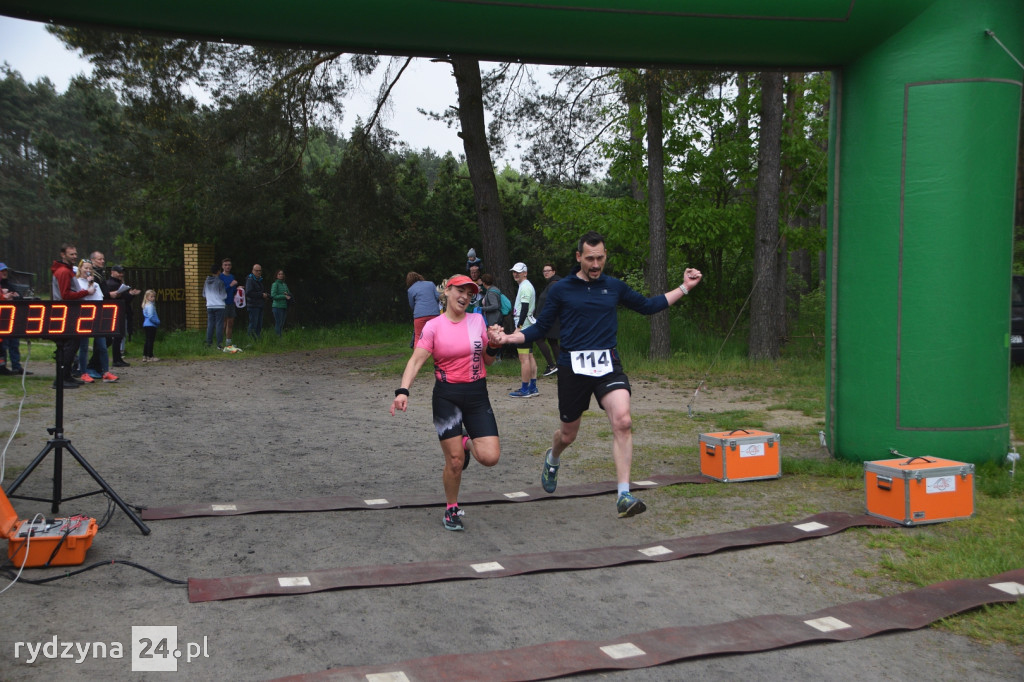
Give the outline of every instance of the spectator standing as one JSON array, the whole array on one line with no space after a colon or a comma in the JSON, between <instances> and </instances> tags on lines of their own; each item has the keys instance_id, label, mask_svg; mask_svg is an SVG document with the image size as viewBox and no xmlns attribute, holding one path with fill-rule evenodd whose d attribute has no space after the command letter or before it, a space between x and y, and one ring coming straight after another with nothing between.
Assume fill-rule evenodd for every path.
<instances>
[{"instance_id":1,"label":"spectator standing","mask_svg":"<svg viewBox=\"0 0 1024 682\"><path fill-rule=\"evenodd\" d=\"M536 291L528 279L528 270L526 264L518 261L511 269L515 281L519 285L513 309L513 315L515 323L515 332L523 331L531 327L535 322L534 316L536 301ZM537 372L537 366L535 358L532 352L532 342L524 341L517 345L517 350L521 368L521 388L509 393L509 397L520 398L528 398L540 395L536 384Z\"/></svg>"},{"instance_id":2,"label":"spectator standing","mask_svg":"<svg viewBox=\"0 0 1024 682\"><path fill-rule=\"evenodd\" d=\"M130 340L132 333L134 318L134 312L131 305L134 297L141 293L139 289L128 286L124 281L124 266L116 265L111 268L109 277L106 282L111 299L121 303L121 311L124 316L126 336L109 337L109 343L111 347L113 359L112 363L113 367L127 367L131 366L123 358L125 339Z\"/></svg>"},{"instance_id":3,"label":"spectator standing","mask_svg":"<svg viewBox=\"0 0 1024 682\"><path fill-rule=\"evenodd\" d=\"M282 270L278 270L275 276L275 280L272 284L270 297L272 302L272 311L275 323L275 332L278 337L281 337L287 314L287 310L292 300L292 296L288 286L285 280L285 272Z\"/></svg>"},{"instance_id":4,"label":"spectator standing","mask_svg":"<svg viewBox=\"0 0 1024 682\"><path fill-rule=\"evenodd\" d=\"M424 325L430 320L439 316L439 296L435 283L425 280L418 272L410 271L406 277L407 294L409 305L412 311L414 325L413 340L413 346L420 339Z\"/></svg>"},{"instance_id":5,"label":"spectator standing","mask_svg":"<svg viewBox=\"0 0 1024 682\"><path fill-rule=\"evenodd\" d=\"M68 300L80 300L95 292L94 283L86 290L79 289L78 281L74 275L73 266L77 260L77 247L71 244L66 243L61 246L58 260L55 260L51 266L52 279L51 284L51 300L55 301ZM73 366L75 354L79 346L78 340L73 339L55 341L63 376L56 377L53 387L57 389L57 381L61 381L64 388L76 388L84 382L73 376Z\"/></svg>"},{"instance_id":6,"label":"spectator standing","mask_svg":"<svg viewBox=\"0 0 1024 682\"><path fill-rule=\"evenodd\" d=\"M95 379L99 379L106 383L112 383L118 381L118 377L109 372L109 359L106 346L107 338L102 336L93 337L94 356L98 366L95 370L88 369L89 357L88 353L89 341L88 337L81 339L79 347L79 368L81 372L80 380L86 383L93 383ZM90 260L83 259L78 266L77 280L80 289L86 290L93 284L93 291L82 300L104 301L103 288L96 284Z\"/></svg>"},{"instance_id":7,"label":"spectator standing","mask_svg":"<svg viewBox=\"0 0 1024 682\"><path fill-rule=\"evenodd\" d=\"M469 269L469 278L477 285L478 291L466 312L481 312L480 310L483 300L483 289L481 285L481 268L477 265L472 265Z\"/></svg>"},{"instance_id":8,"label":"spectator standing","mask_svg":"<svg viewBox=\"0 0 1024 682\"><path fill-rule=\"evenodd\" d=\"M160 321L156 307L156 293L154 289L149 289L144 293L142 304L143 320L143 329L145 336L143 352L143 362L155 362L160 361L160 358L154 356L154 346L157 329L160 325Z\"/></svg>"},{"instance_id":9,"label":"spectator standing","mask_svg":"<svg viewBox=\"0 0 1024 682\"><path fill-rule=\"evenodd\" d=\"M495 324L500 324L501 318L501 292L499 288L495 286L493 276L489 273L485 273L481 276L481 280L483 299L480 308L480 312L484 315L489 327Z\"/></svg>"},{"instance_id":10,"label":"spectator standing","mask_svg":"<svg viewBox=\"0 0 1024 682\"><path fill-rule=\"evenodd\" d=\"M221 273L219 276L225 287L224 328L225 346L233 346L232 336L234 323L237 316L237 308L234 302L235 293L239 283L231 273L233 265L230 258L224 258L221 263Z\"/></svg>"},{"instance_id":11,"label":"spectator standing","mask_svg":"<svg viewBox=\"0 0 1024 682\"><path fill-rule=\"evenodd\" d=\"M246 279L245 288L245 300L248 313L248 333L254 340L258 340L261 335L265 302L269 296L265 289L261 265L255 264Z\"/></svg>"},{"instance_id":12,"label":"spectator standing","mask_svg":"<svg viewBox=\"0 0 1024 682\"><path fill-rule=\"evenodd\" d=\"M557 318L545 336L537 341L537 345L544 356L547 363L547 367L543 375L550 376L557 373L558 369L557 364L559 353L559 345L560 325ZM537 307L538 315L542 313L545 305L548 292L553 284L561 279L551 263L546 263L543 267L543 275L547 283L544 288L538 296L538 303Z\"/></svg>"},{"instance_id":13,"label":"spectator standing","mask_svg":"<svg viewBox=\"0 0 1024 682\"><path fill-rule=\"evenodd\" d=\"M21 366L19 338L14 337L0 339L0 375L16 374L33 375L32 371L27 371ZM16 291L12 290L8 278L9 273L8 266L0 261L0 292L3 300L14 300L20 298L20 294ZM7 362L8 358L10 362L8 366Z\"/></svg>"},{"instance_id":14,"label":"spectator standing","mask_svg":"<svg viewBox=\"0 0 1024 682\"><path fill-rule=\"evenodd\" d=\"M89 260L92 264L92 275L102 295L102 300L113 300L113 294L108 285L109 280L105 273L105 256L102 252L94 251L89 255ZM110 363L109 356L103 359L99 357L101 344L93 343L93 352L88 367L91 373L102 375L106 373L103 369L105 367L109 370ZM102 353L106 355L113 341L111 337L105 337L102 346ZM118 348L118 357L120 357L120 348Z\"/></svg>"},{"instance_id":15,"label":"spectator standing","mask_svg":"<svg viewBox=\"0 0 1024 682\"><path fill-rule=\"evenodd\" d=\"M215 263L211 266L210 273L204 283L203 295L206 301L208 320L205 345L212 348L215 335L218 349L223 349L225 331L224 326L225 294L225 286L219 275L221 269L219 265Z\"/></svg>"},{"instance_id":16,"label":"spectator standing","mask_svg":"<svg viewBox=\"0 0 1024 682\"><path fill-rule=\"evenodd\" d=\"M91 264L92 270L91 275L100 293L100 300L106 300L110 298L105 284L106 278L104 273L105 257L100 251L93 251L86 260ZM93 342L93 354L89 358L87 367L79 366L83 374L87 371L93 379L100 379L102 375L101 369L102 365L97 348L98 344ZM87 300L96 300L95 296L90 296ZM77 276L81 278L80 267ZM102 352L107 353L106 346Z\"/></svg>"}]
</instances>

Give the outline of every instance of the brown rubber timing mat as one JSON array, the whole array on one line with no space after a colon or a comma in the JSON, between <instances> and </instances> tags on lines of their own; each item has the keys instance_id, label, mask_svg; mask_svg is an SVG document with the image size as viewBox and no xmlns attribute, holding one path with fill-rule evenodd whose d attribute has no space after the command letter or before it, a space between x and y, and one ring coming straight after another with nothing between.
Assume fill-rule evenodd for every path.
<instances>
[{"instance_id":1,"label":"brown rubber timing mat","mask_svg":"<svg viewBox=\"0 0 1024 682\"><path fill-rule=\"evenodd\" d=\"M856 526L896 527L896 523L865 515L855 515L839 512L828 512L815 515L796 523L785 523L714 534L679 538L640 545L597 548L502 556L497 560L450 560L388 565L348 567L284 573L207 579L188 578L189 602L202 602L263 596L300 594L343 589L354 589L445 581L498 578L540 572L585 570L643 562L663 562L725 550L772 544L781 544L831 535Z\"/></svg>"},{"instance_id":2,"label":"brown rubber timing mat","mask_svg":"<svg viewBox=\"0 0 1024 682\"><path fill-rule=\"evenodd\" d=\"M604 641L561 641L508 650L435 656L390 664L332 669L279 679L301 681L327 680L343 682L457 682L481 680L504 682L547 679L593 671L645 668L703 656L758 652L814 642L852 641L891 631L920 629L936 621L987 604L1014 602L1024 593L1024 568L985 579L948 581L885 598L853 602L802 615L764 615L712 625L664 628Z\"/></svg>"},{"instance_id":3,"label":"brown rubber timing mat","mask_svg":"<svg viewBox=\"0 0 1024 682\"><path fill-rule=\"evenodd\" d=\"M143 509L141 515L144 520L157 520L213 516L228 516L274 512L285 513L422 507L444 505L444 496L433 493L414 495L403 498L382 498L368 499L352 496L331 496L285 500L259 500L243 502L191 503L174 506ZM585 484L561 486L553 493L547 493L539 486L523 488L503 493L487 491L460 493L459 505L488 504L503 502L524 502L537 500L593 496L615 491L617 485L614 480ZM632 482L631 486L637 490L647 489L685 483L711 483L713 479L698 474L682 476L658 475L645 480Z\"/></svg>"}]
</instances>

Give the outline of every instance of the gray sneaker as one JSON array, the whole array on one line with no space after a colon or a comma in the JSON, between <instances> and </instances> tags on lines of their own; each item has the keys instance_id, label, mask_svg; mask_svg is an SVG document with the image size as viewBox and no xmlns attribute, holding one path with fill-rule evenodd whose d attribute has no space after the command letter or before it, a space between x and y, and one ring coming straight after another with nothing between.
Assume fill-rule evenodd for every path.
<instances>
[{"instance_id":1,"label":"gray sneaker","mask_svg":"<svg viewBox=\"0 0 1024 682\"><path fill-rule=\"evenodd\" d=\"M548 463L548 458L553 451L549 447L544 456L544 462L541 479L543 489L548 493L553 493L557 485L557 476L559 465L553 465Z\"/></svg>"},{"instance_id":2,"label":"gray sneaker","mask_svg":"<svg viewBox=\"0 0 1024 682\"><path fill-rule=\"evenodd\" d=\"M646 509L646 505L640 500L627 492L622 494L618 497L616 505L619 518L628 518L643 513Z\"/></svg>"}]
</instances>

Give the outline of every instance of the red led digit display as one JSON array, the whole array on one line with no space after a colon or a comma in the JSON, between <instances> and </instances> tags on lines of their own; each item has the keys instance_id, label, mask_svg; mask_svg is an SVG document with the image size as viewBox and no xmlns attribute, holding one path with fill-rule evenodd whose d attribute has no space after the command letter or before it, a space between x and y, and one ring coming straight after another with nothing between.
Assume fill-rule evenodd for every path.
<instances>
[{"instance_id":1,"label":"red led digit display","mask_svg":"<svg viewBox=\"0 0 1024 682\"><path fill-rule=\"evenodd\" d=\"M78 334L87 334L91 332L93 327L92 324L96 317L96 306L83 306L80 312L75 329Z\"/></svg>"},{"instance_id":2,"label":"red led digit display","mask_svg":"<svg viewBox=\"0 0 1024 682\"><path fill-rule=\"evenodd\" d=\"M103 304L102 308L103 312L103 315L101 324L103 329L112 330L118 329L120 315L119 314L120 307L115 304Z\"/></svg>"},{"instance_id":3,"label":"red led digit display","mask_svg":"<svg viewBox=\"0 0 1024 682\"><path fill-rule=\"evenodd\" d=\"M64 334L67 324L68 306L65 304L56 303L51 306L51 314L49 318L50 324L47 329L47 334L59 336Z\"/></svg>"},{"instance_id":4,"label":"red led digit display","mask_svg":"<svg viewBox=\"0 0 1024 682\"><path fill-rule=\"evenodd\" d=\"M0 305L0 338L7 336L19 338L64 338L110 336L121 336L124 332L120 304L96 301L40 301L26 302L13 301Z\"/></svg>"},{"instance_id":5,"label":"red led digit display","mask_svg":"<svg viewBox=\"0 0 1024 682\"><path fill-rule=\"evenodd\" d=\"M33 303L28 306L29 313L25 319L25 325L24 330L26 335L40 335L43 331L43 324L46 313L46 305Z\"/></svg>"},{"instance_id":6,"label":"red led digit display","mask_svg":"<svg viewBox=\"0 0 1024 682\"><path fill-rule=\"evenodd\" d=\"M0 304L0 336L5 336L10 335L14 327L16 312L15 306L8 304Z\"/></svg>"}]
</instances>

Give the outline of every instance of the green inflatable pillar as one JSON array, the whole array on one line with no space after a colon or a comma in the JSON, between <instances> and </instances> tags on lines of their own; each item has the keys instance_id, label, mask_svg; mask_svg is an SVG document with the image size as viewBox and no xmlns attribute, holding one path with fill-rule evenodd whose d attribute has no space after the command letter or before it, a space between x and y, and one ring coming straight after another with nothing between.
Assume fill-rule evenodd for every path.
<instances>
[{"instance_id":1,"label":"green inflatable pillar","mask_svg":"<svg viewBox=\"0 0 1024 682\"><path fill-rule=\"evenodd\" d=\"M835 75L831 160L828 301L830 333L827 422L828 445L833 455L853 462L888 458L891 447L908 456L931 455L976 463L1004 458L1009 444L1008 403L1010 289L1017 141L1024 73L1017 62L1024 54L1024 3L1019 0L940 0L894 35Z\"/></svg>"}]
</instances>

